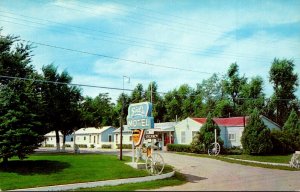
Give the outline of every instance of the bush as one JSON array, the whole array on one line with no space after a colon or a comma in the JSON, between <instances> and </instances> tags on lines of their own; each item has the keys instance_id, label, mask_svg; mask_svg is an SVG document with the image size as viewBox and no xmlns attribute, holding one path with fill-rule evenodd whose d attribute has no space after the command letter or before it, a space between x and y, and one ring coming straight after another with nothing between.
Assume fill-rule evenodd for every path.
<instances>
[{"instance_id":1,"label":"bush","mask_svg":"<svg viewBox=\"0 0 300 192\"><path fill-rule=\"evenodd\" d=\"M271 140L273 145L272 154L288 154L294 152L292 145L291 146L292 141L290 137L285 132L281 131L278 131L276 130L271 132Z\"/></svg>"},{"instance_id":2,"label":"bush","mask_svg":"<svg viewBox=\"0 0 300 192\"><path fill-rule=\"evenodd\" d=\"M112 148L111 144L104 144L100 147L106 149L111 149Z\"/></svg>"},{"instance_id":3,"label":"bush","mask_svg":"<svg viewBox=\"0 0 300 192\"><path fill-rule=\"evenodd\" d=\"M169 151L184 152L192 152L192 148L191 145L177 144L167 144L167 150Z\"/></svg>"},{"instance_id":4,"label":"bush","mask_svg":"<svg viewBox=\"0 0 300 192\"><path fill-rule=\"evenodd\" d=\"M87 148L87 145L85 144L78 144L76 145L80 148Z\"/></svg>"},{"instance_id":5,"label":"bush","mask_svg":"<svg viewBox=\"0 0 300 192\"><path fill-rule=\"evenodd\" d=\"M90 148L95 148L95 146L96 145L92 144L91 143Z\"/></svg>"},{"instance_id":6,"label":"bush","mask_svg":"<svg viewBox=\"0 0 300 192\"><path fill-rule=\"evenodd\" d=\"M54 147L54 144L46 144L45 147Z\"/></svg>"},{"instance_id":7,"label":"bush","mask_svg":"<svg viewBox=\"0 0 300 192\"><path fill-rule=\"evenodd\" d=\"M220 151L224 153L222 154L235 155L241 155L243 153L243 149L242 149L239 147L234 146L234 147L229 148L225 148L222 150Z\"/></svg>"},{"instance_id":8,"label":"bush","mask_svg":"<svg viewBox=\"0 0 300 192\"><path fill-rule=\"evenodd\" d=\"M260 118L258 109L254 109L249 118L248 123L244 129L241 139L241 144L242 142L243 149L246 154L257 155L263 155L267 154L271 152L273 148L270 131L266 126L262 120Z\"/></svg>"},{"instance_id":9,"label":"bush","mask_svg":"<svg viewBox=\"0 0 300 192\"><path fill-rule=\"evenodd\" d=\"M132 149L132 144L122 144L122 149ZM120 144L117 144L117 148L120 149Z\"/></svg>"},{"instance_id":10,"label":"bush","mask_svg":"<svg viewBox=\"0 0 300 192\"><path fill-rule=\"evenodd\" d=\"M65 144L65 147L70 148L72 146L69 144Z\"/></svg>"}]
</instances>

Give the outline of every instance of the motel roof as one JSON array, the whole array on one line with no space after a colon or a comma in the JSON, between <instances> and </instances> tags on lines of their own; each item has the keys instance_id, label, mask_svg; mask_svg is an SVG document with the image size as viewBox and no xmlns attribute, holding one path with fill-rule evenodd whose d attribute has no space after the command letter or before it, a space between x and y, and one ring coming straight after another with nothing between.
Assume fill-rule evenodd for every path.
<instances>
[{"instance_id":1,"label":"motel roof","mask_svg":"<svg viewBox=\"0 0 300 192\"><path fill-rule=\"evenodd\" d=\"M219 126L224 126L229 127L227 126L234 127L242 127L246 124L249 117L248 116L246 117L238 117L222 118L213 118L213 121ZM206 118L191 118L195 121L199 123L204 124L206 122Z\"/></svg>"}]
</instances>

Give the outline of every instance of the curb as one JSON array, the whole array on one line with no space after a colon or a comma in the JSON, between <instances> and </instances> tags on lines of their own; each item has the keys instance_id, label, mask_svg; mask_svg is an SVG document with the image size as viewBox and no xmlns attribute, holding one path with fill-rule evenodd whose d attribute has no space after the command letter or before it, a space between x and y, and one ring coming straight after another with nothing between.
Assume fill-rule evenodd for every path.
<instances>
[{"instance_id":1,"label":"curb","mask_svg":"<svg viewBox=\"0 0 300 192\"><path fill-rule=\"evenodd\" d=\"M92 182L78 183L62 185L50 186L41 187L33 188L20 189L10 190L8 191L63 191L76 189L81 188L88 188L104 186L113 186L123 184L132 183L136 183L150 181L163 179L171 177L175 174L175 171L172 171L172 172L164 174L153 176L141 177L112 180L98 181Z\"/></svg>"},{"instance_id":2,"label":"curb","mask_svg":"<svg viewBox=\"0 0 300 192\"><path fill-rule=\"evenodd\" d=\"M250 160L246 160L233 158L227 157L222 157L224 158L232 160L247 162L255 163L260 164L270 165L279 166L285 166L289 167L290 166L289 164L281 163L264 162Z\"/></svg>"}]
</instances>

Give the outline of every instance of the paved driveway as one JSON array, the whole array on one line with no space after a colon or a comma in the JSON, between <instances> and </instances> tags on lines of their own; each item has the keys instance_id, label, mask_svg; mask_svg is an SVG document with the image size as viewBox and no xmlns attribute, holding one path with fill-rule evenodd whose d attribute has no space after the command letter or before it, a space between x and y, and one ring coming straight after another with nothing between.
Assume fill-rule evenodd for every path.
<instances>
[{"instance_id":1,"label":"paved driveway","mask_svg":"<svg viewBox=\"0 0 300 192\"><path fill-rule=\"evenodd\" d=\"M179 171L187 176L189 182L180 186L168 187L160 188L159 190L173 191L178 190L182 191L191 190L261 190L265 191L270 190L291 191L300 190L300 171L289 171L279 170L260 168L229 163L217 160L205 158L194 157L169 153L161 153L166 163L172 165Z\"/></svg>"}]
</instances>

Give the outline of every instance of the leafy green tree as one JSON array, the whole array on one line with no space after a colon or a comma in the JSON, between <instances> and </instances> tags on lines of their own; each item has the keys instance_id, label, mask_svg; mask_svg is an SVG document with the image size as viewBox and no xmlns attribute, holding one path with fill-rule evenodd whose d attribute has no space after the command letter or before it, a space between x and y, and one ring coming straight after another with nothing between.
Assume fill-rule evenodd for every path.
<instances>
[{"instance_id":1,"label":"leafy green tree","mask_svg":"<svg viewBox=\"0 0 300 192\"><path fill-rule=\"evenodd\" d=\"M131 95L131 103L138 103L144 101L145 101L144 91L143 89L143 85L139 83L134 89Z\"/></svg>"},{"instance_id":2,"label":"leafy green tree","mask_svg":"<svg viewBox=\"0 0 300 192\"><path fill-rule=\"evenodd\" d=\"M250 116L247 124L244 129L241 139L241 142L245 153L248 154L255 154L260 155L270 153L272 150L273 146L272 144L270 131L263 122L260 117L258 109L254 109Z\"/></svg>"},{"instance_id":3,"label":"leafy green tree","mask_svg":"<svg viewBox=\"0 0 300 192\"><path fill-rule=\"evenodd\" d=\"M276 114L273 113L272 119L276 121L279 125L283 125L286 120L288 117L289 111L291 111L292 106L292 102L295 98L296 100L295 92L298 85L298 77L297 73L294 72L294 69L295 65L293 60L284 59L280 60L275 58L270 69L269 74L270 77L269 80L273 85L274 91L272 98L273 106L274 104L276 111L275 109Z\"/></svg>"},{"instance_id":4,"label":"leafy green tree","mask_svg":"<svg viewBox=\"0 0 300 192\"><path fill-rule=\"evenodd\" d=\"M257 76L255 77L253 77L249 83L246 83L242 86L240 95L243 99L240 100L239 113L242 115L247 115L251 113L254 108L256 108L260 111L262 111L264 109L265 105L264 100L265 100L265 96L263 92L263 80L261 77Z\"/></svg>"},{"instance_id":5,"label":"leafy green tree","mask_svg":"<svg viewBox=\"0 0 300 192\"><path fill-rule=\"evenodd\" d=\"M222 149L223 143L223 142L221 138L220 137L220 129L214 122L212 117L210 113L209 113L207 117L207 119L204 125L200 128L199 137L199 142L202 146L203 145L205 151L207 151L209 148L211 144L215 142L215 136L214 131L216 128L217 132L217 141L220 145Z\"/></svg>"},{"instance_id":6,"label":"leafy green tree","mask_svg":"<svg viewBox=\"0 0 300 192\"><path fill-rule=\"evenodd\" d=\"M75 130L79 123L75 119L79 117L79 112L78 108L79 102L81 97L79 89L73 86L67 85L72 82L72 78L67 71L63 71L60 75L57 71L57 67L52 64L44 66L42 69L44 80L53 82L55 83L51 83L43 84L42 93L45 124L49 130L55 131L56 135L56 142L57 150L60 151L60 142L59 131L63 132L65 138L66 134L72 133ZM77 125L73 124L76 122Z\"/></svg>"},{"instance_id":7,"label":"leafy green tree","mask_svg":"<svg viewBox=\"0 0 300 192\"><path fill-rule=\"evenodd\" d=\"M128 108L130 104L131 100L129 96L125 93L123 93L118 97L116 106L114 108L114 112L115 116L113 124L117 126L120 126L121 114L123 115L122 121L123 123L123 125L127 123L126 118L128 114ZM122 110L123 108L123 112L122 114Z\"/></svg>"},{"instance_id":8,"label":"leafy green tree","mask_svg":"<svg viewBox=\"0 0 300 192\"><path fill-rule=\"evenodd\" d=\"M24 159L29 154L33 153L34 149L38 148L43 139L43 134L46 134L45 129L42 129L41 122L41 117L39 113L39 108L41 100L40 97L40 85L32 81L26 81L18 78L39 78L38 74L33 69L31 64L30 46L19 42L18 38L11 36L0 36L0 74L4 76L13 77L11 78L0 77L0 158L2 158L5 165L8 159L14 156L18 156L20 159Z\"/></svg>"},{"instance_id":9,"label":"leafy green tree","mask_svg":"<svg viewBox=\"0 0 300 192\"><path fill-rule=\"evenodd\" d=\"M217 100L213 113L215 117L227 117L231 115L229 114L233 114L233 109L231 104L229 100L227 99L223 99L218 101Z\"/></svg>"},{"instance_id":10,"label":"leafy green tree","mask_svg":"<svg viewBox=\"0 0 300 192\"><path fill-rule=\"evenodd\" d=\"M198 111L194 113L198 115L196 116L205 116L209 113L214 113L214 109L216 108L217 103L221 100L225 99L225 92L223 84L223 81L219 78L217 74L213 74L212 76L207 79L203 80L201 83L197 84L196 93L201 94L202 100L202 105L199 105L197 110Z\"/></svg>"},{"instance_id":11,"label":"leafy green tree","mask_svg":"<svg viewBox=\"0 0 300 192\"><path fill-rule=\"evenodd\" d=\"M150 82L146 91L145 92L145 101L147 101L151 102L151 98L152 98L152 102L153 108L152 113L155 122L159 122L163 121L163 114L164 114L166 109L165 108L164 104L163 99L158 92L158 84L154 81L152 82Z\"/></svg>"},{"instance_id":12,"label":"leafy green tree","mask_svg":"<svg viewBox=\"0 0 300 192\"><path fill-rule=\"evenodd\" d=\"M176 119L176 115L178 118L181 113L181 108L180 103L178 99L178 94L176 89L172 90L174 91L170 91L165 94L164 100L166 111L166 113L164 115L164 121L175 121Z\"/></svg>"},{"instance_id":13,"label":"leafy green tree","mask_svg":"<svg viewBox=\"0 0 300 192\"><path fill-rule=\"evenodd\" d=\"M235 113L237 112L236 107L236 106L238 103L238 99L240 95L242 87L243 87L247 80L244 76L242 77L239 76L239 69L237 64L236 63L232 63L229 68L227 74L228 79L226 80L224 80L224 84L225 92L230 95L231 98L233 102L233 106L234 110ZM235 115L239 115L240 114L233 114Z\"/></svg>"},{"instance_id":14,"label":"leafy green tree","mask_svg":"<svg viewBox=\"0 0 300 192\"><path fill-rule=\"evenodd\" d=\"M298 116L295 110L292 110L288 118L283 127L283 132L286 133L287 137L290 138L291 142L290 144L293 150L300 150L300 121Z\"/></svg>"}]
</instances>

